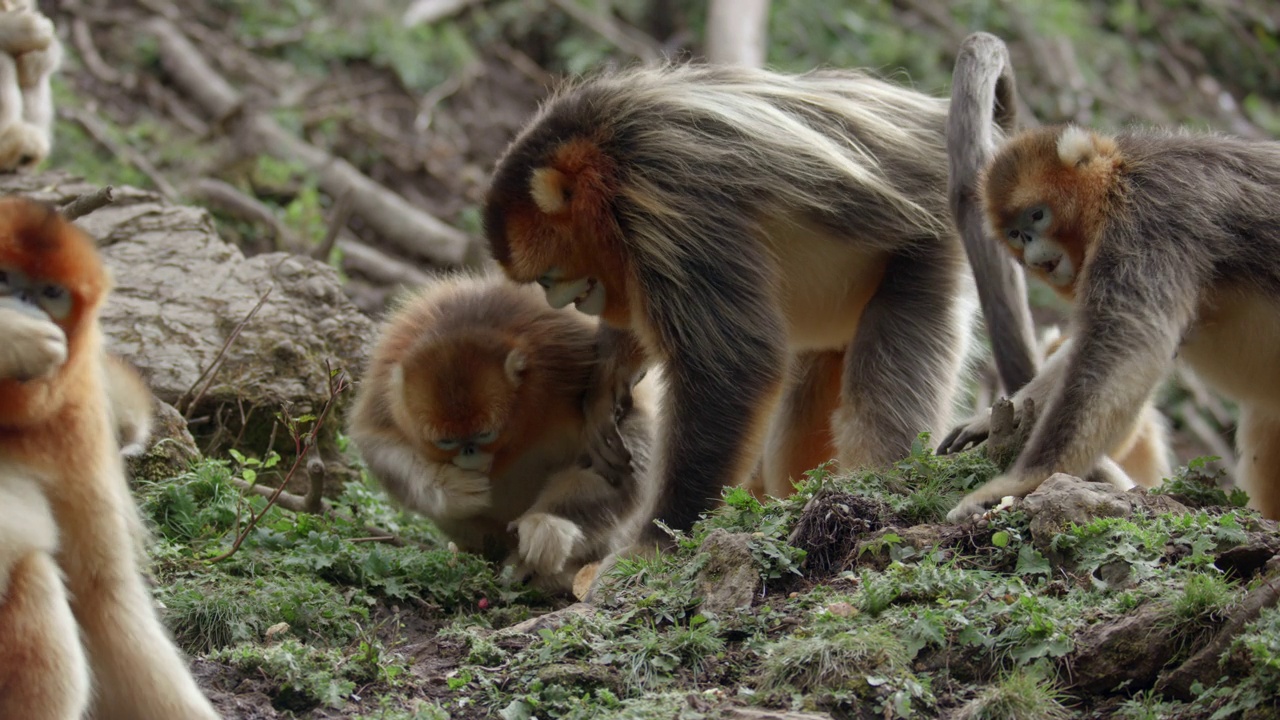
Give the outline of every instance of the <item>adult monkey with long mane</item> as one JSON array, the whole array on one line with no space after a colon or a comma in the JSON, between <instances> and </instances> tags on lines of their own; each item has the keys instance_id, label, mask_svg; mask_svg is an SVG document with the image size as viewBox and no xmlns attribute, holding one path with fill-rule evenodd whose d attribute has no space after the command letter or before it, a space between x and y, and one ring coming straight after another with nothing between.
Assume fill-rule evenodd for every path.
<instances>
[{"instance_id":1,"label":"adult monkey with long mane","mask_svg":"<svg viewBox=\"0 0 1280 720\"><path fill-rule=\"evenodd\" d=\"M1011 133L1015 128L1015 78L1005 43L993 35L978 31L965 39L957 56L948 121L949 194L953 216L972 262L989 327L1007 327L1008 332L992 332L995 357L1005 391L1013 395L1034 376L1038 362L1065 352L1068 340L1057 336L1056 329L1034 348L1028 341L1032 331L1029 305L1004 303L1002 295L992 304L985 292L998 285L1005 286L1009 295L1026 296L1021 253L1013 252L991 237L979 194L980 178L999 148L990 128L997 126ZM1109 458L1101 458L1092 475L1126 489L1136 484L1148 487L1157 486L1170 471L1166 422L1149 397L1128 433L1111 446ZM961 449L967 442L982 440L988 411L984 410L966 425L971 431L956 430L940 443L939 452L945 453ZM1074 299L1071 286L1050 285L1067 300ZM983 281L981 275L993 269L1005 271L998 277ZM1011 310L1018 311L1015 317L1001 316Z\"/></svg>"},{"instance_id":2,"label":"adult monkey with long mane","mask_svg":"<svg viewBox=\"0 0 1280 720\"><path fill-rule=\"evenodd\" d=\"M493 255L512 281L543 284L549 303L601 316L611 359L600 368L617 379L614 394L624 393L637 367L661 360L668 387L656 470L663 494L655 517L682 531L713 505L723 487L745 480L757 461L766 429L783 393L806 389L784 378L828 349L844 352L840 406L829 419L842 467L881 466L906 455L918 433L946 426L970 341L976 306L966 260L947 213L945 145L946 102L853 71L818 71L796 76L728 66L665 66L630 69L570 84L552 96L499 160L486 203L485 230ZM626 458L615 437L605 436L593 444L603 465ZM615 396L589 400L592 416L606 419L618 402ZM652 528L647 540L663 540Z\"/></svg>"},{"instance_id":3,"label":"adult monkey with long mane","mask_svg":"<svg viewBox=\"0 0 1280 720\"><path fill-rule=\"evenodd\" d=\"M1240 403L1238 480L1250 494L1250 504L1271 519L1280 517L1280 144L1219 135L1150 129L1105 135L1071 125L1026 132L1003 145L983 176L983 198L990 225L1025 264L1075 300L1070 340L1015 397L1015 405L1031 397L1041 411L1027 444L1011 469L965 497L948 517L963 520L1005 495L1025 495L1056 471L1084 475L1132 427L1145 402L1179 357L1211 386ZM955 431L945 443L960 446L987 433L982 416Z\"/></svg>"}]
</instances>

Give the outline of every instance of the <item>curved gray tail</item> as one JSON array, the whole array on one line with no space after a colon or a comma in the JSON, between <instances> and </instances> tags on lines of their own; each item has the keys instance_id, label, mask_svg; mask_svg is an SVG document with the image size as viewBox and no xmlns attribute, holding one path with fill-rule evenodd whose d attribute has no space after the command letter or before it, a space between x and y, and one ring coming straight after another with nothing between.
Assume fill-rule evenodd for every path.
<instances>
[{"instance_id":1,"label":"curved gray tail","mask_svg":"<svg viewBox=\"0 0 1280 720\"><path fill-rule=\"evenodd\" d=\"M1034 377L1038 363L1032 318L1026 296L1025 277L1022 269L997 239L987 236L977 185L980 172L992 158L998 140L1017 129L1017 116L1015 79L1005 42L990 33L979 32L969 35L961 44L954 70L947 130L949 169L948 195L953 219L960 233L973 271L998 373L1006 394L1010 396Z\"/></svg>"}]
</instances>

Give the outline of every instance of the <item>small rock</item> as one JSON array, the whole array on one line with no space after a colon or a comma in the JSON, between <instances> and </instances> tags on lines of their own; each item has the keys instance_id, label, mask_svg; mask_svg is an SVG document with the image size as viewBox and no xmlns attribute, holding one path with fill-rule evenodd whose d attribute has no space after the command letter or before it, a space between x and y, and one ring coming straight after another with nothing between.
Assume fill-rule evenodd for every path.
<instances>
[{"instance_id":1,"label":"small rock","mask_svg":"<svg viewBox=\"0 0 1280 720\"><path fill-rule=\"evenodd\" d=\"M1122 491L1107 483L1090 482L1064 473L1057 473L1050 477L1024 499L1022 506L1031 518L1030 528L1036 547L1047 552L1051 539L1071 524L1085 524L1098 517L1124 517L1132 514L1135 509L1144 507L1156 512L1186 513L1188 508L1166 496Z\"/></svg>"},{"instance_id":2,"label":"small rock","mask_svg":"<svg viewBox=\"0 0 1280 720\"><path fill-rule=\"evenodd\" d=\"M848 618L853 616L857 611L849 602L836 602L827 606L826 610L833 615L843 618Z\"/></svg>"},{"instance_id":3,"label":"small rock","mask_svg":"<svg viewBox=\"0 0 1280 720\"><path fill-rule=\"evenodd\" d=\"M735 610L749 608L758 592L762 581L749 547L751 536L747 533L730 533L722 529L716 529L707 536L699 551L710 557L699 573L698 582L703 599L702 612L712 614L725 614Z\"/></svg>"},{"instance_id":4,"label":"small rock","mask_svg":"<svg viewBox=\"0 0 1280 720\"><path fill-rule=\"evenodd\" d=\"M596 608L590 604L579 602L567 607L526 620L498 631L502 634L535 634L541 630L557 627L575 616L589 617L597 613Z\"/></svg>"}]
</instances>

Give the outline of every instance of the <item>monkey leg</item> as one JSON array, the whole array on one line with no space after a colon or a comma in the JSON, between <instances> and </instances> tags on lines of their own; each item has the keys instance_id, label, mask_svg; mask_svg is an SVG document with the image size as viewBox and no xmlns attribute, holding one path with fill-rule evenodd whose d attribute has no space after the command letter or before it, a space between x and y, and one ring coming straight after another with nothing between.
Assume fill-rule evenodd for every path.
<instances>
[{"instance_id":1,"label":"monkey leg","mask_svg":"<svg viewBox=\"0 0 1280 720\"><path fill-rule=\"evenodd\" d=\"M157 616L152 597L141 574L139 544L144 531L124 480L120 458L111 442L100 442L106 456L98 458L96 466L84 468L83 482L70 487L64 482L50 488L52 504L62 534L58 559L65 574L73 611L81 629L95 687L90 714L95 720L168 720L175 718L214 720L220 718L196 685L184 658ZM104 411L99 430L105 438L111 431Z\"/></svg>"},{"instance_id":2,"label":"monkey leg","mask_svg":"<svg viewBox=\"0 0 1280 720\"><path fill-rule=\"evenodd\" d=\"M1257 510L1267 519L1280 520L1280 412L1273 408L1262 408L1255 404L1247 405L1242 404L1240 408L1237 441L1239 452L1237 476L1240 485L1250 495L1249 507Z\"/></svg>"},{"instance_id":3,"label":"monkey leg","mask_svg":"<svg viewBox=\"0 0 1280 720\"><path fill-rule=\"evenodd\" d=\"M963 275L963 258L934 256L924 257L895 256L889 263L881 285L867 305L845 358L841 405L831 417L842 470L883 466L907 456L917 435L925 430L936 433L948 425L971 339L976 307Z\"/></svg>"},{"instance_id":4,"label":"monkey leg","mask_svg":"<svg viewBox=\"0 0 1280 720\"><path fill-rule=\"evenodd\" d=\"M90 683L88 667L59 569L51 554L56 546L57 535L51 511L36 482L14 475L14 469L6 465L0 469L0 718L18 718L24 720L79 720L88 706Z\"/></svg>"},{"instance_id":5,"label":"monkey leg","mask_svg":"<svg viewBox=\"0 0 1280 720\"><path fill-rule=\"evenodd\" d=\"M785 498L795 492L793 482L804 477L804 473L837 456L830 420L840 403L844 356L844 351L823 351L802 354L794 359L794 376L785 391L779 406L773 415L766 436L762 460L757 474L759 491L770 497ZM764 499L757 491L757 498Z\"/></svg>"},{"instance_id":6,"label":"monkey leg","mask_svg":"<svg viewBox=\"0 0 1280 720\"><path fill-rule=\"evenodd\" d=\"M1172 473L1168 440L1168 425L1164 416L1152 403L1148 402L1136 426L1124 445L1111 455L1135 483L1149 489L1158 486Z\"/></svg>"}]
</instances>

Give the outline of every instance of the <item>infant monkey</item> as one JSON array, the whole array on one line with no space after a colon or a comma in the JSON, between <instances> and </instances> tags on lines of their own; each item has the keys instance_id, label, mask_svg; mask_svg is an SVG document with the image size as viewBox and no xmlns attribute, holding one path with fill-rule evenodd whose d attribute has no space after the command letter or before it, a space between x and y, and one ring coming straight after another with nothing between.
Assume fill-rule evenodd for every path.
<instances>
[{"instance_id":1,"label":"infant monkey","mask_svg":"<svg viewBox=\"0 0 1280 720\"><path fill-rule=\"evenodd\" d=\"M654 409L648 395L657 379L653 372L636 388L631 405L618 408L618 427L631 452L631 468L612 478L585 466L587 429L583 405L599 356L596 321L572 309L552 310L537 287L513 285L500 276L455 275L428 286L398 305L381 331L356 400L350 434L374 476L397 502L430 518L459 548L513 564L536 585L552 591L568 591L578 570L631 543L656 496L646 475Z\"/></svg>"}]
</instances>

